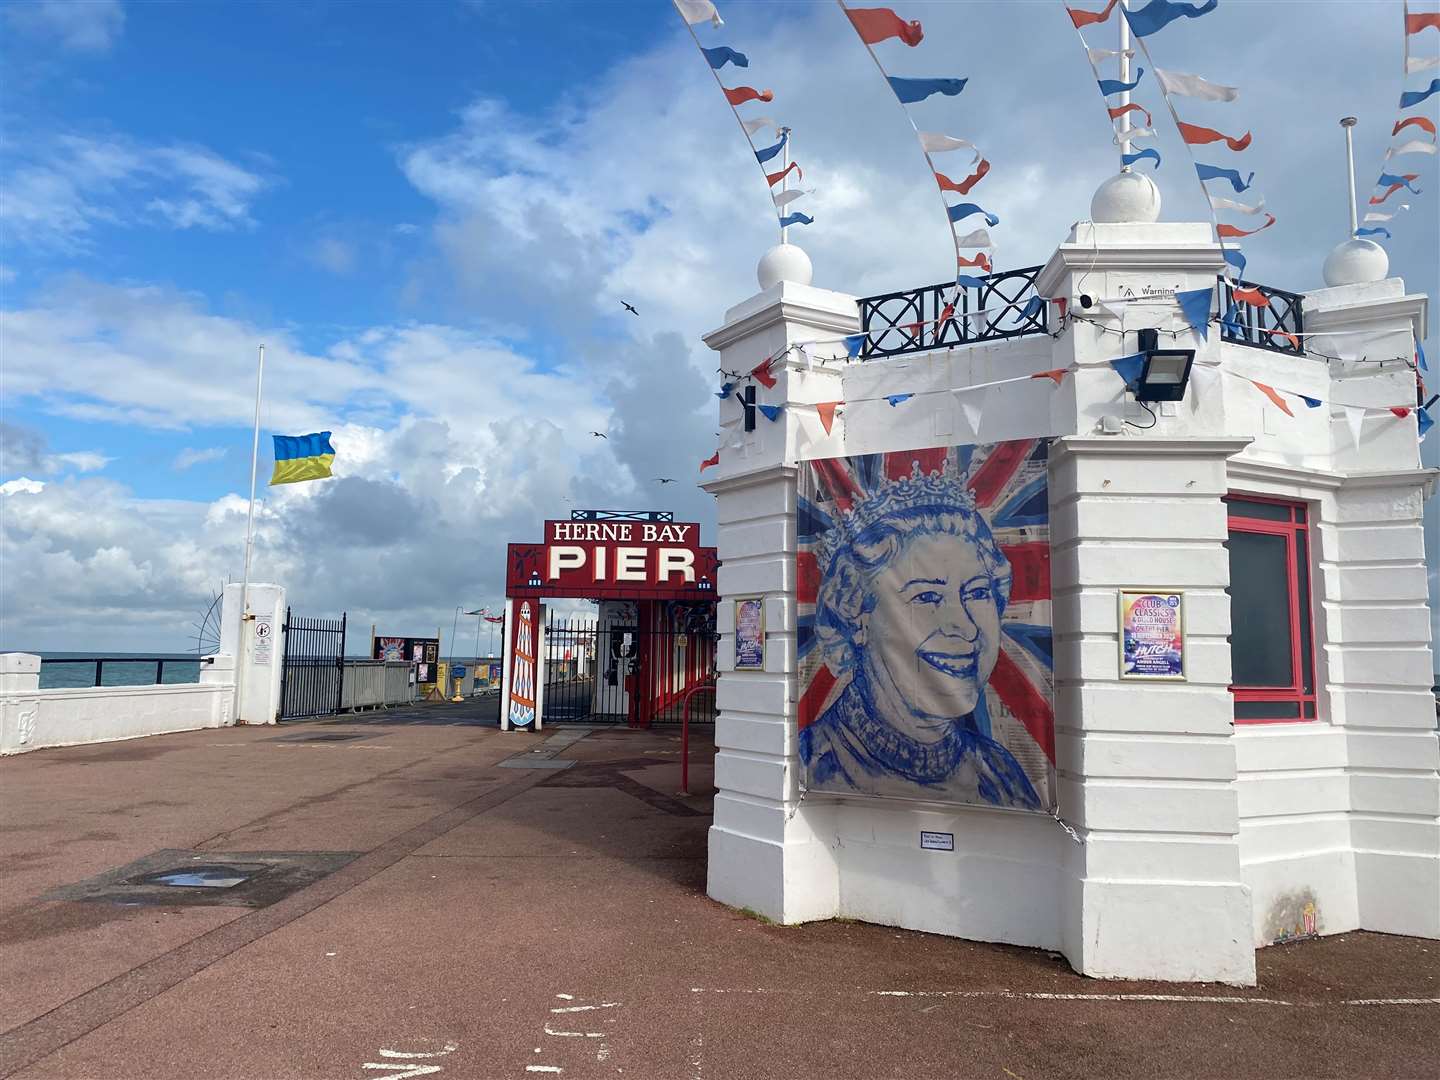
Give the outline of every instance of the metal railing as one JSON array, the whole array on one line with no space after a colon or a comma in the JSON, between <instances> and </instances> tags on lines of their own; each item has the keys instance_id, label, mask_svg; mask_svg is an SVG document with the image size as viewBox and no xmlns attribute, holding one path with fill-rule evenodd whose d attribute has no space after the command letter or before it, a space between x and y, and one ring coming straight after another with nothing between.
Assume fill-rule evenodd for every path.
<instances>
[{"instance_id":1,"label":"metal railing","mask_svg":"<svg viewBox=\"0 0 1440 1080\"><path fill-rule=\"evenodd\" d=\"M950 282L859 299L861 329L867 336L860 353L862 358L893 356L945 347L1049 333L1048 305L1040 304L1026 312L1027 301L1038 295L1035 284L1041 265L982 276L982 286L957 288ZM945 319L946 306L953 298L954 310Z\"/></svg>"},{"instance_id":2,"label":"metal railing","mask_svg":"<svg viewBox=\"0 0 1440 1080\"><path fill-rule=\"evenodd\" d=\"M1034 284L1042 267L1036 266L984 275L981 287L968 286L957 290L951 282L862 298L858 301L861 331L867 336L859 354L861 359L888 357L962 345L1051 333L1048 303L1026 307L1038 294ZM1234 319L1226 319L1221 331L1224 341L1291 355L1304 355L1303 295L1244 280L1237 287L1259 290L1270 303L1265 307L1237 303ZM1235 287L1222 279L1221 313L1230 310ZM947 314L946 307L953 299L955 309Z\"/></svg>"},{"instance_id":3,"label":"metal railing","mask_svg":"<svg viewBox=\"0 0 1440 1080\"><path fill-rule=\"evenodd\" d=\"M411 662L353 659L345 659L340 699L340 711L383 707L411 703L416 697L416 686L410 677L414 666Z\"/></svg>"},{"instance_id":4,"label":"metal railing","mask_svg":"<svg viewBox=\"0 0 1440 1080\"><path fill-rule=\"evenodd\" d=\"M1303 296L1258 283L1239 281L1239 289L1256 289L1266 297L1268 304L1264 308L1245 303L1234 303L1233 295L1235 287L1222 279L1222 313L1235 309L1233 318L1226 318L1222 323L1223 341L1293 355L1304 355Z\"/></svg>"},{"instance_id":5,"label":"metal railing","mask_svg":"<svg viewBox=\"0 0 1440 1080\"><path fill-rule=\"evenodd\" d=\"M110 686L131 686L152 685L147 679L152 668L154 673L153 686L166 683L165 674L166 664L170 665L173 676L181 664L194 666L194 672L186 671L184 677L172 677L169 684L197 683L203 659L193 655L170 655L149 657L41 657L41 680L50 684L47 688L76 688ZM48 666L56 676L47 680L45 670ZM104 681L108 669L110 682Z\"/></svg>"}]
</instances>

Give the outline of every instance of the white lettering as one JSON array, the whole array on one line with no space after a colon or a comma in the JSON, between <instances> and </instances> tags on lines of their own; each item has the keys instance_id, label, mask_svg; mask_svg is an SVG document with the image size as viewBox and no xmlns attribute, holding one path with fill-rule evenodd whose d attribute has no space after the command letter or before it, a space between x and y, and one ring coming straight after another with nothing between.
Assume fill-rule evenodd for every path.
<instances>
[{"instance_id":1,"label":"white lettering","mask_svg":"<svg viewBox=\"0 0 1440 1080\"><path fill-rule=\"evenodd\" d=\"M658 539L657 532L655 525L647 523L642 525L642 542L649 543L653 543Z\"/></svg>"},{"instance_id":2,"label":"white lettering","mask_svg":"<svg viewBox=\"0 0 1440 1080\"><path fill-rule=\"evenodd\" d=\"M663 583L668 581L672 573L679 573L683 582L694 582L694 552L686 548L659 548L658 553L658 582Z\"/></svg>"},{"instance_id":3,"label":"white lettering","mask_svg":"<svg viewBox=\"0 0 1440 1080\"><path fill-rule=\"evenodd\" d=\"M604 580L606 569L606 557L608 549L602 546L597 546L594 550L593 581L600 582Z\"/></svg>"},{"instance_id":4,"label":"white lettering","mask_svg":"<svg viewBox=\"0 0 1440 1080\"><path fill-rule=\"evenodd\" d=\"M646 581L645 565L647 549L639 547L618 547L615 552L614 581Z\"/></svg>"},{"instance_id":5,"label":"white lettering","mask_svg":"<svg viewBox=\"0 0 1440 1080\"><path fill-rule=\"evenodd\" d=\"M557 581L562 571L584 567L586 560L586 554L585 549L577 546L563 545L549 546L549 556L548 579Z\"/></svg>"}]
</instances>

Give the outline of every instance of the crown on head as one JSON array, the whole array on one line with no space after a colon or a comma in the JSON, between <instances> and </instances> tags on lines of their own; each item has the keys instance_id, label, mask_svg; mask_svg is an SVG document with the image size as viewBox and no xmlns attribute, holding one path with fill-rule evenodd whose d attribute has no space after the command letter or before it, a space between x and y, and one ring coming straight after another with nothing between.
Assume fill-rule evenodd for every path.
<instances>
[{"instance_id":1,"label":"crown on head","mask_svg":"<svg viewBox=\"0 0 1440 1080\"><path fill-rule=\"evenodd\" d=\"M822 543L819 562L823 566L830 565L839 548L879 521L914 509L925 508L946 512L977 513L974 493L969 488L966 474L960 469L956 455L947 454L940 470L922 474L919 459L912 461L910 475L899 479L884 479L874 490L856 497L850 510L842 513L836 527L828 531Z\"/></svg>"}]
</instances>

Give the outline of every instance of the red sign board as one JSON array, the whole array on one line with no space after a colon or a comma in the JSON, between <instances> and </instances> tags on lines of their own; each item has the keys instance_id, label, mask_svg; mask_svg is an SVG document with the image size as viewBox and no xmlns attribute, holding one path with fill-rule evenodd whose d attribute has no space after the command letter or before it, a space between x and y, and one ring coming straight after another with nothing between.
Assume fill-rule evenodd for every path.
<instances>
[{"instance_id":1,"label":"red sign board","mask_svg":"<svg viewBox=\"0 0 1440 1080\"><path fill-rule=\"evenodd\" d=\"M562 521L546 521L544 543L507 545L507 595L591 598L689 599L714 598L718 563L714 547L700 547L698 523L635 521Z\"/></svg>"}]
</instances>

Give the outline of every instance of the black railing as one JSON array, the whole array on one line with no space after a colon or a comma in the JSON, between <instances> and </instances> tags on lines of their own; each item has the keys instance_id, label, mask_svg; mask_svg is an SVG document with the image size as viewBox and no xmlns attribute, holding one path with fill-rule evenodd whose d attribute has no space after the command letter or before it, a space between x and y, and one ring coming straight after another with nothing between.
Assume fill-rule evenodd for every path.
<instances>
[{"instance_id":1,"label":"black railing","mask_svg":"<svg viewBox=\"0 0 1440 1080\"><path fill-rule=\"evenodd\" d=\"M287 608L285 626L280 719L296 719L337 713L342 708L347 615L343 614L340 620L297 617Z\"/></svg>"},{"instance_id":2,"label":"black railing","mask_svg":"<svg viewBox=\"0 0 1440 1080\"><path fill-rule=\"evenodd\" d=\"M1049 333L1047 304L1028 305L1031 298L1036 297L1035 281L1042 267L1036 266L981 276L982 286L957 288L953 282L863 298L859 302L861 329L867 336L861 351L861 358L884 357L960 345ZM954 301L954 311L946 313L946 305Z\"/></svg>"},{"instance_id":3,"label":"black railing","mask_svg":"<svg viewBox=\"0 0 1440 1080\"><path fill-rule=\"evenodd\" d=\"M172 684L197 682L202 659L194 655L168 655L170 656L41 658L41 688L69 688L152 685L146 681L152 670L154 686L165 683L166 664L170 665Z\"/></svg>"},{"instance_id":4,"label":"black railing","mask_svg":"<svg viewBox=\"0 0 1440 1080\"><path fill-rule=\"evenodd\" d=\"M1222 336L1225 341L1292 355L1304 355L1303 295L1243 280L1235 287L1221 279ZM1236 287L1243 290L1258 290L1269 302L1264 308L1233 300ZM1233 315L1226 315L1233 309Z\"/></svg>"}]
</instances>

